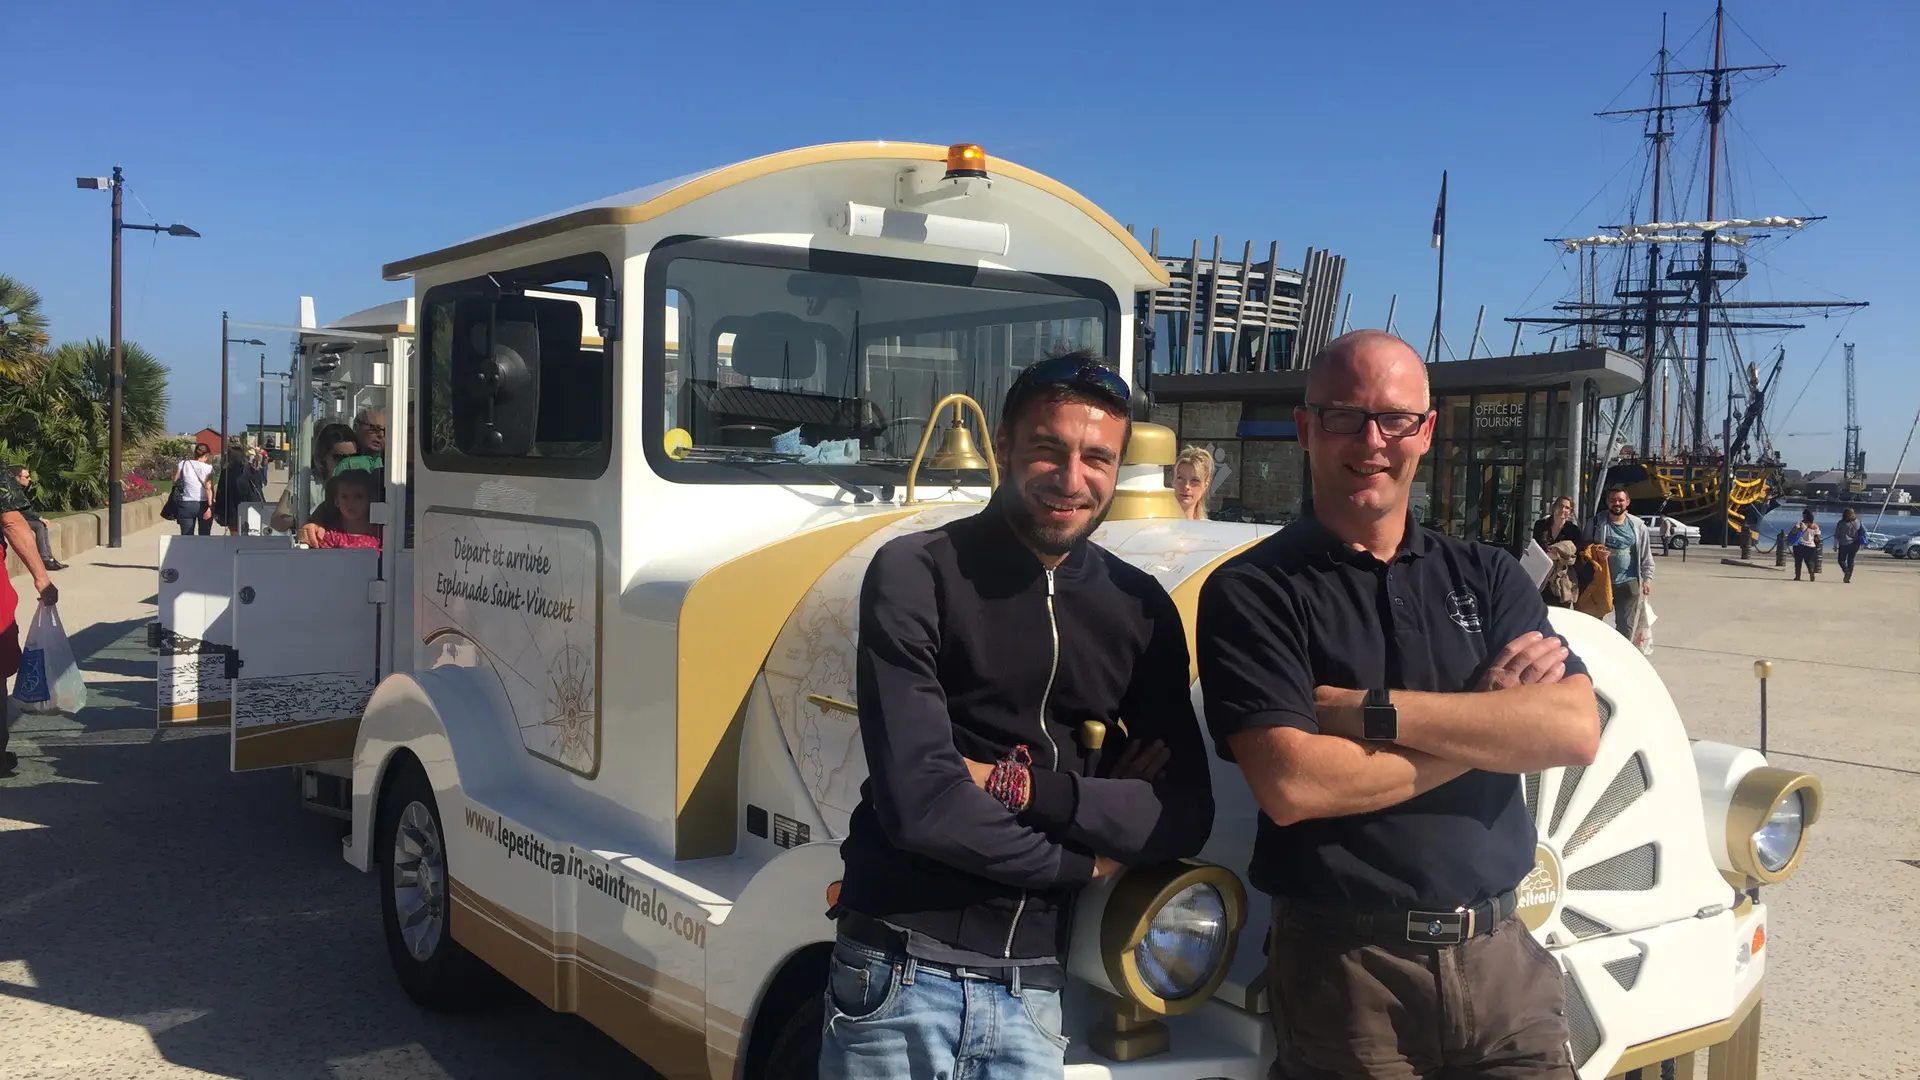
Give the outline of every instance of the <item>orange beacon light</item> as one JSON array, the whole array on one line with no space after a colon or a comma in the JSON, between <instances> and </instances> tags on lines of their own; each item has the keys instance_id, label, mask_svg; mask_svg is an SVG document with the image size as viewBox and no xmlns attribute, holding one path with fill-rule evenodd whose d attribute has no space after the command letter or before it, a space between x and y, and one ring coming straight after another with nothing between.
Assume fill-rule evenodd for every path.
<instances>
[{"instance_id":1,"label":"orange beacon light","mask_svg":"<svg viewBox=\"0 0 1920 1080\"><path fill-rule=\"evenodd\" d=\"M943 179L970 178L983 178L987 176L986 167L986 154L978 144L953 144L948 149L946 157L946 172Z\"/></svg>"}]
</instances>

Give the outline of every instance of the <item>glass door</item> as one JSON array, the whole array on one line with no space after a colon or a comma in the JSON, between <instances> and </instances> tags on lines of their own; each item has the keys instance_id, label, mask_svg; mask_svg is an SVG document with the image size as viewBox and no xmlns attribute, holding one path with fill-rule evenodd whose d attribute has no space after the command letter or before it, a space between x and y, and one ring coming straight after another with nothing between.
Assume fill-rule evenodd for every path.
<instances>
[{"instance_id":1,"label":"glass door","mask_svg":"<svg viewBox=\"0 0 1920 1080\"><path fill-rule=\"evenodd\" d=\"M1469 516L1479 520L1466 522L1467 537L1512 549L1526 532L1523 477L1523 465L1516 463L1484 463L1479 466L1479 481L1476 504Z\"/></svg>"}]
</instances>

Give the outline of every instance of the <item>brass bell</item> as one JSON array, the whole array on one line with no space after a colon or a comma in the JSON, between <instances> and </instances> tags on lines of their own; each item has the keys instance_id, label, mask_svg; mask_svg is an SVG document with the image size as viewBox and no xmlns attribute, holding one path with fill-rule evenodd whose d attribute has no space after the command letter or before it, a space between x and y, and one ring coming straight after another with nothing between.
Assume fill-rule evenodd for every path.
<instances>
[{"instance_id":1,"label":"brass bell","mask_svg":"<svg viewBox=\"0 0 1920 1080\"><path fill-rule=\"evenodd\" d=\"M943 471L988 469L988 462L978 452L969 430L965 425L958 405L956 405L954 418L947 430L943 432L941 444L931 459L926 462L926 468Z\"/></svg>"}]
</instances>

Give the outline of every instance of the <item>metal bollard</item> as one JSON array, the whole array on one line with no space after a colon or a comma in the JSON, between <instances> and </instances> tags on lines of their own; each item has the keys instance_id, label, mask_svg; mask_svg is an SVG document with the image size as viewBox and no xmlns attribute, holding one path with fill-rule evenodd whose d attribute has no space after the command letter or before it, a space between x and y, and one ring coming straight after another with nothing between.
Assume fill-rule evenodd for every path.
<instances>
[{"instance_id":1,"label":"metal bollard","mask_svg":"<svg viewBox=\"0 0 1920 1080\"><path fill-rule=\"evenodd\" d=\"M1741 560L1750 561L1752 557L1753 540L1755 535L1753 531L1743 526L1741 530Z\"/></svg>"},{"instance_id":2,"label":"metal bollard","mask_svg":"<svg viewBox=\"0 0 1920 1080\"><path fill-rule=\"evenodd\" d=\"M1786 563L1787 550L1786 531L1782 530L1777 533L1775 549L1775 567L1784 567Z\"/></svg>"},{"instance_id":3,"label":"metal bollard","mask_svg":"<svg viewBox=\"0 0 1920 1080\"><path fill-rule=\"evenodd\" d=\"M1773 670L1771 660L1756 660L1753 666L1754 674L1759 681L1760 695L1760 707L1759 750L1763 755L1767 752L1768 736L1767 683Z\"/></svg>"}]
</instances>

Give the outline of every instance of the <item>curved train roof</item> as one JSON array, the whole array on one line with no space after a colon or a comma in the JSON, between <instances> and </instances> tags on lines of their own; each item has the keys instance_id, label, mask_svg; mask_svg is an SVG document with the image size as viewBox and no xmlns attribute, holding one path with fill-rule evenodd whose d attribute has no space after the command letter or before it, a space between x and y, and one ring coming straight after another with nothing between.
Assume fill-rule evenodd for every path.
<instances>
[{"instance_id":1,"label":"curved train roof","mask_svg":"<svg viewBox=\"0 0 1920 1080\"><path fill-rule=\"evenodd\" d=\"M388 280L401 280L430 267L581 228L604 225L630 225L645 222L725 188L785 170L828 162L906 158L945 162L947 147L920 143L875 141L827 144L784 151L677 177L533 219L448 247L385 265L382 275ZM1133 253L1148 276L1165 286L1168 273L1122 225L1084 196L1056 180L1007 160L990 157L990 172L1052 194L1101 225Z\"/></svg>"},{"instance_id":2,"label":"curved train roof","mask_svg":"<svg viewBox=\"0 0 1920 1080\"><path fill-rule=\"evenodd\" d=\"M322 336L329 330L347 330L374 333L411 333L413 329L414 297L408 296L343 316L310 333Z\"/></svg>"}]
</instances>

